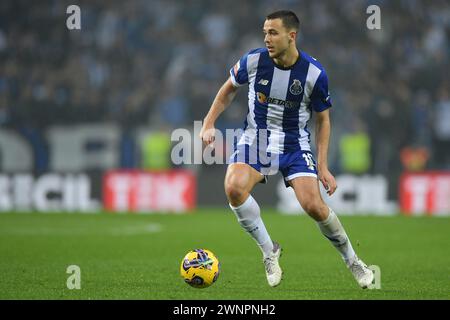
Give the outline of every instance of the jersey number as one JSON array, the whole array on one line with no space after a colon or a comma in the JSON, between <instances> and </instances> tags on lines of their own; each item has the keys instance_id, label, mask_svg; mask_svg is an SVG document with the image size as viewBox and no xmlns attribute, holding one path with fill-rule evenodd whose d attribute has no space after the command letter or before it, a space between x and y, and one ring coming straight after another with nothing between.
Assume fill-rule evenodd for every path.
<instances>
[{"instance_id":1,"label":"jersey number","mask_svg":"<svg viewBox=\"0 0 450 320\"><path fill-rule=\"evenodd\" d=\"M305 160L307 167L311 170L313 170L314 166L314 162L312 156L313 158L312 154L308 153L303 153L302 156Z\"/></svg>"}]
</instances>

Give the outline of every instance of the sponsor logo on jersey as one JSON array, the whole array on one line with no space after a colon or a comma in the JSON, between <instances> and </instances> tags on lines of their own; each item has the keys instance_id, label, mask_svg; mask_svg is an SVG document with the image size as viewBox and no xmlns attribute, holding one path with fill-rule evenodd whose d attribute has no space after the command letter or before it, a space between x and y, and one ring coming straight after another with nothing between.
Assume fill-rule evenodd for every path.
<instances>
[{"instance_id":1,"label":"sponsor logo on jersey","mask_svg":"<svg viewBox=\"0 0 450 320\"><path fill-rule=\"evenodd\" d=\"M299 108L300 106L300 102L298 101L290 101L278 99L276 98L268 97L264 94L265 93L257 92L257 98L260 104L273 104L286 107L289 108Z\"/></svg>"},{"instance_id":2,"label":"sponsor logo on jersey","mask_svg":"<svg viewBox=\"0 0 450 320\"><path fill-rule=\"evenodd\" d=\"M266 98L265 94L261 93L262 92L257 92L257 97L258 101L262 104L266 104L266 102L267 98Z\"/></svg>"},{"instance_id":3,"label":"sponsor logo on jersey","mask_svg":"<svg viewBox=\"0 0 450 320\"><path fill-rule=\"evenodd\" d=\"M262 79L257 83L262 85L265 86L269 83L269 80Z\"/></svg>"}]
</instances>

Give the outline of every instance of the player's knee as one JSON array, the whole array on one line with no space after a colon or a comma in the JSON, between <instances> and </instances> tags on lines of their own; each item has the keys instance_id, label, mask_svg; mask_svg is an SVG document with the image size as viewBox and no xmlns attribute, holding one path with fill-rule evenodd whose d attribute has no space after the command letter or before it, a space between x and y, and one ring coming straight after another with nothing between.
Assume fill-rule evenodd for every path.
<instances>
[{"instance_id":1,"label":"player's knee","mask_svg":"<svg viewBox=\"0 0 450 320\"><path fill-rule=\"evenodd\" d=\"M302 207L307 214L312 215L310 214L314 213L314 209L315 207L312 201L305 201L301 204L302 206Z\"/></svg>"},{"instance_id":2,"label":"player's knee","mask_svg":"<svg viewBox=\"0 0 450 320\"><path fill-rule=\"evenodd\" d=\"M239 205L242 199L244 198L245 194L245 189L239 186L239 185L230 184L225 186L225 192L229 201L232 205Z\"/></svg>"},{"instance_id":3,"label":"player's knee","mask_svg":"<svg viewBox=\"0 0 450 320\"><path fill-rule=\"evenodd\" d=\"M240 205L240 202L245 198L246 194L246 188L245 183L241 180L237 178L230 178L225 181L225 192L227 197L229 201L232 205Z\"/></svg>"},{"instance_id":4,"label":"player's knee","mask_svg":"<svg viewBox=\"0 0 450 320\"><path fill-rule=\"evenodd\" d=\"M315 200L311 199L303 202L302 205L303 208L307 214L317 221L322 221L326 219L328 212L327 208L328 208L323 202L319 200Z\"/></svg>"}]
</instances>

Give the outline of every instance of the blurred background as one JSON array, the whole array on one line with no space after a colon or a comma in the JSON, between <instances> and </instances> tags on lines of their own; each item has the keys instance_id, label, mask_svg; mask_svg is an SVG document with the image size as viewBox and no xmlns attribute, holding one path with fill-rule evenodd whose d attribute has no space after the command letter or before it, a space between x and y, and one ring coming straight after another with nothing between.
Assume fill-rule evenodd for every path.
<instances>
[{"instance_id":1,"label":"blurred background","mask_svg":"<svg viewBox=\"0 0 450 320\"><path fill-rule=\"evenodd\" d=\"M450 9L448 1L360 1L260 1L144 0L120 1L7 1L0 1L0 211L79 211L90 212L99 210L151 212L159 211L182 212L205 206L227 206L222 184L226 165L173 164L170 151L179 141L170 141L173 130L183 128L195 135L193 121L201 121L206 114L219 88L228 76L228 71L247 50L264 46L262 28L265 16L275 10L288 9L296 12L300 20L298 47L319 60L327 71L332 99L332 135L329 154L330 169L338 178L338 194L326 200L343 214L450 214L450 99L449 95ZM255 196L262 205L275 207L282 212L293 213L301 211L290 190L285 189L278 174L268 185L256 187ZM217 129L241 128L247 111L247 90L243 87L233 103L217 122ZM368 30L366 8L373 3L381 8L381 30ZM73 4L80 7L81 30L68 30L66 8ZM229 145L215 153L225 159Z\"/></svg>"}]
</instances>

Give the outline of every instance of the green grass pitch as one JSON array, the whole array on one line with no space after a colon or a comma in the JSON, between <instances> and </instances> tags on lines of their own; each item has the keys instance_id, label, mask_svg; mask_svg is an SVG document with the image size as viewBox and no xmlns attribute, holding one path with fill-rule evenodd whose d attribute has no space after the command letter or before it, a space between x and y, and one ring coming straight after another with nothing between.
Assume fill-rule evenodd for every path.
<instances>
[{"instance_id":1,"label":"green grass pitch","mask_svg":"<svg viewBox=\"0 0 450 320\"><path fill-rule=\"evenodd\" d=\"M279 242L284 249L280 264L284 271L283 281L277 288L271 288L266 283L261 254L254 241L240 227L231 211L225 209L203 209L187 215L85 214L0 213L0 299L290 299L450 299L450 218L422 217L409 217L340 216L342 221L359 256L368 264L378 265L381 269L381 290L362 290L357 285L335 249L320 233L313 220L305 216L285 216L268 209L263 210L263 217L273 239ZM180 262L186 251L199 247L209 248L219 257L222 268L218 281L207 289L194 289L185 284L179 274ZM65 284L70 275L65 272L69 265L78 265L81 269L81 290L68 290Z\"/></svg>"}]
</instances>

